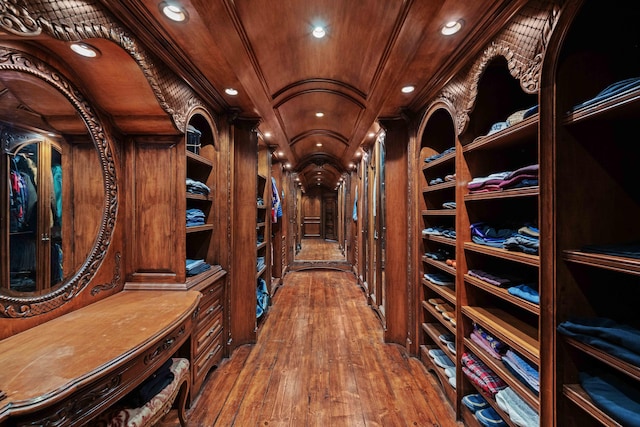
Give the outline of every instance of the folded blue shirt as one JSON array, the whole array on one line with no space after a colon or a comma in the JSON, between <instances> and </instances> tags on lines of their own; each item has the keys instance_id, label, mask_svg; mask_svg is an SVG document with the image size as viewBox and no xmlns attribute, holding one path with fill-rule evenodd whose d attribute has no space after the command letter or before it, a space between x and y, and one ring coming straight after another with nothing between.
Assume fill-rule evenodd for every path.
<instances>
[{"instance_id":1,"label":"folded blue shirt","mask_svg":"<svg viewBox=\"0 0 640 427\"><path fill-rule=\"evenodd\" d=\"M529 286L524 284L521 284L508 288L508 292L512 295L516 296L532 303L539 305L540 301L539 293L536 290Z\"/></svg>"}]
</instances>

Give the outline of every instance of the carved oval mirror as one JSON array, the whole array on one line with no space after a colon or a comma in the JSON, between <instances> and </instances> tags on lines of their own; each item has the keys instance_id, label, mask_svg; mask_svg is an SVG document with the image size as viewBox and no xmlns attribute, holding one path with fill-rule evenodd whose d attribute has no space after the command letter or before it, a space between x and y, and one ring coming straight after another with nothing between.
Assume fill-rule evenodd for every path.
<instances>
[{"instance_id":1,"label":"carved oval mirror","mask_svg":"<svg viewBox=\"0 0 640 427\"><path fill-rule=\"evenodd\" d=\"M0 237L2 252L0 267L0 317L26 317L45 313L68 302L87 285L101 264L112 235L117 202L115 171L110 143L97 116L82 95L62 74L38 59L18 50L0 46L0 141L2 145L2 162L0 169L3 184L0 203L2 218Z\"/></svg>"}]
</instances>

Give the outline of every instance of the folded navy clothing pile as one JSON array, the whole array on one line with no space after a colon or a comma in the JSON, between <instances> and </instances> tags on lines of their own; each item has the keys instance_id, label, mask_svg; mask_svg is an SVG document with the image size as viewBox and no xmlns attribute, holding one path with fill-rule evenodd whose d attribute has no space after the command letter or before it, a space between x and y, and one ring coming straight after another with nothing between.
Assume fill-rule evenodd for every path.
<instances>
[{"instance_id":1,"label":"folded navy clothing pile","mask_svg":"<svg viewBox=\"0 0 640 427\"><path fill-rule=\"evenodd\" d=\"M615 375L610 374L606 372L580 372L579 377L581 386L591 398L596 406L625 427L640 427L640 391L638 390L637 383L634 384Z\"/></svg>"},{"instance_id":2,"label":"folded navy clothing pile","mask_svg":"<svg viewBox=\"0 0 640 427\"><path fill-rule=\"evenodd\" d=\"M192 194L207 195L210 193L210 188L205 184L199 181L194 180L190 178L186 178L186 188L187 192Z\"/></svg>"},{"instance_id":3,"label":"folded navy clothing pile","mask_svg":"<svg viewBox=\"0 0 640 427\"><path fill-rule=\"evenodd\" d=\"M201 273L211 268L211 265L205 262L204 259L200 259L196 260L192 259L186 259L186 276L193 276Z\"/></svg>"},{"instance_id":4,"label":"folded navy clothing pile","mask_svg":"<svg viewBox=\"0 0 640 427\"><path fill-rule=\"evenodd\" d=\"M429 163L438 159L445 156L446 155L455 152L455 146L447 149L440 153L432 155L424 159L425 163Z\"/></svg>"},{"instance_id":5,"label":"folded navy clothing pile","mask_svg":"<svg viewBox=\"0 0 640 427\"><path fill-rule=\"evenodd\" d=\"M588 318L572 318L559 324L557 328L558 332L573 338L579 341L592 346L621 359L636 366L640 366L640 330L625 324L621 324L611 319L598 317L592 317Z\"/></svg>"},{"instance_id":6,"label":"folded navy clothing pile","mask_svg":"<svg viewBox=\"0 0 640 427\"><path fill-rule=\"evenodd\" d=\"M630 92L636 90L640 85L640 77L634 77L632 78L624 79L611 84L601 91L595 96L581 103L574 105L571 109L572 112L598 103L615 96L621 95L626 92Z\"/></svg>"},{"instance_id":7,"label":"folded navy clothing pile","mask_svg":"<svg viewBox=\"0 0 640 427\"><path fill-rule=\"evenodd\" d=\"M537 254L539 247L539 230L534 225L526 224L519 226L502 225L496 226L480 222L471 224L471 238L474 243L505 249L512 251L518 251L530 254Z\"/></svg>"}]
</instances>

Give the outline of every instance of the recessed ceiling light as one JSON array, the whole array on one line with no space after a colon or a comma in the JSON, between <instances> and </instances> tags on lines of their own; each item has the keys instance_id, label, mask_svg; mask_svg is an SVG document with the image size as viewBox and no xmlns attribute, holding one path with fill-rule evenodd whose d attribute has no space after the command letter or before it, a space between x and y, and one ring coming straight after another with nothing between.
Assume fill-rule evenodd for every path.
<instances>
[{"instance_id":1,"label":"recessed ceiling light","mask_svg":"<svg viewBox=\"0 0 640 427\"><path fill-rule=\"evenodd\" d=\"M291 164L290 163L286 163L285 166L287 168L291 168Z\"/></svg>"},{"instance_id":2,"label":"recessed ceiling light","mask_svg":"<svg viewBox=\"0 0 640 427\"><path fill-rule=\"evenodd\" d=\"M363 154L359 151L357 151L355 154L356 157L359 157Z\"/></svg>"},{"instance_id":3,"label":"recessed ceiling light","mask_svg":"<svg viewBox=\"0 0 640 427\"><path fill-rule=\"evenodd\" d=\"M238 91L236 89L232 88L226 88L225 91L225 93L231 96L234 96L238 94Z\"/></svg>"},{"instance_id":4,"label":"recessed ceiling light","mask_svg":"<svg viewBox=\"0 0 640 427\"><path fill-rule=\"evenodd\" d=\"M320 117L319 118L324 116L324 113L322 112L317 112L315 113L316 117Z\"/></svg>"},{"instance_id":5,"label":"recessed ceiling light","mask_svg":"<svg viewBox=\"0 0 640 427\"><path fill-rule=\"evenodd\" d=\"M99 55L99 51L94 47L88 44L81 42L71 43L70 47L75 53L84 57L90 58L94 58Z\"/></svg>"},{"instance_id":6,"label":"recessed ceiling light","mask_svg":"<svg viewBox=\"0 0 640 427\"><path fill-rule=\"evenodd\" d=\"M322 147L323 145L323 144L319 142L317 143L316 144L317 147Z\"/></svg>"},{"instance_id":7,"label":"recessed ceiling light","mask_svg":"<svg viewBox=\"0 0 640 427\"><path fill-rule=\"evenodd\" d=\"M284 152L282 151L278 151L278 156L282 157L283 155L284 157Z\"/></svg>"},{"instance_id":8,"label":"recessed ceiling light","mask_svg":"<svg viewBox=\"0 0 640 427\"><path fill-rule=\"evenodd\" d=\"M355 168L355 164L353 163L349 163L349 167L354 168Z\"/></svg>"},{"instance_id":9,"label":"recessed ceiling light","mask_svg":"<svg viewBox=\"0 0 640 427\"><path fill-rule=\"evenodd\" d=\"M264 135L265 138L267 138L271 137L271 133L269 132L265 132Z\"/></svg>"},{"instance_id":10,"label":"recessed ceiling light","mask_svg":"<svg viewBox=\"0 0 640 427\"><path fill-rule=\"evenodd\" d=\"M323 172L318 171L317 174L321 174Z\"/></svg>"},{"instance_id":11,"label":"recessed ceiling light","mask_svg":"<svg viewBox=\"0 0 640 427\"><path fill-rule=\"evenodd\" d=\"M371 132L367 135L370 137L374 137L375 135L375 133L373 132Z\"/></svg>"},{"instance_id":12,"label":"recessed ceiling light","mask_svg":"<svg viewBox=\"0 0 640 427\"><path fill-rule=\"evenodd\" d=\"M462 26L462 21L460 20L456 20L458 21L452 21L448 22L442 27L441 32L444 35L452 35L456 33L460 30Z\"/></svg>"},{"instance_id":13,"label":"recessed ceiling light","mask_svg":"<svg viewBox=\"0 0 640 427\"><path fill-rule=\"evenodd\" d=\"M409 85L404 87L400 90L404 93L410 93L414 91L415 90L415 86Z\"/></svg>"},{"instance_id":14,"label":"recessed ceiling light","mask_svg":"<svg viewBox=\"0 0 640 427\"><path fill-rule=\"evenodd\" d=\"M314 37L319 38L323 38L326 34L326 32L324 28L320 26L316 26L313 30L314 31L312 33Z\"/></svg>"},{"instance_id":15,"label":"recessed ceiling light","mask_svg":"<svg viewBox=\"0 0 640 427\"><path fill-rule=\"evenodd\" d=\"M187 20L187 14L185 10L181 7L174 3L161 2L159 6L163 14L168 18L173 21L178 22L183 22Z\"/></svg>"}]
</instances>

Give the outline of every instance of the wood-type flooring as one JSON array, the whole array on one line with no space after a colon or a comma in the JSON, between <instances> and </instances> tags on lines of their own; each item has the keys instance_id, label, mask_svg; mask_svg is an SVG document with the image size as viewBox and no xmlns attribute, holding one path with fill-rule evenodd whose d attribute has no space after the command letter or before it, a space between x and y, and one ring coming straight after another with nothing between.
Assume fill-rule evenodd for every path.
<instances>
[{"instance_id":1,"label":"wood-type flooring","mask_svg":"<svg viewBox=\"0 0 640 427\"><path fill-rule=\"evenodd\" d=\"M341 251L337 242L318 238L307 238L301 240L301 249L295 256L295 261L345 261L345 257Z\"/></svg>"},{"instance_id":2,"label":"wood-type flooring","mask_svg":"<svg viewBox=\"0 0 640 427\"><path fill-rule=\"evenodd\" d=\"M461 426L434 379L418 359L409 356L402 346L383 343L383 332L378 318L366 302L364 294L351 272L313 270L291 272L287 274L259 331L256 344L239 347L215 370L210 373L201 393L188 413L190 426L242 427L257 426L333 426L337 427L376 426L386 427L405 426ZM178 425L174 415L169 414L161 424L165 427Z\"/></svg>"}]
</instances>

